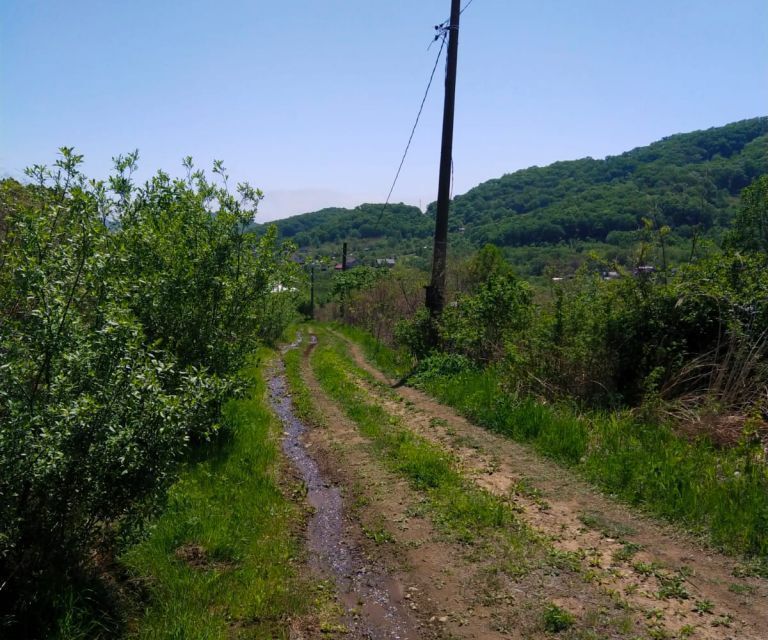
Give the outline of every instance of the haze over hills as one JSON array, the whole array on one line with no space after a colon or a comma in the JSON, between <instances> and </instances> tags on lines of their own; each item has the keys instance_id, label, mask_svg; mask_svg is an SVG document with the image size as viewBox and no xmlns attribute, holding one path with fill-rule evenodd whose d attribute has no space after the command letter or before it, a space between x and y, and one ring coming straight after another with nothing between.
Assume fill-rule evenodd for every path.
<instances>
[{"instance_id":1,"label":"haze over hills","mask_svg":"<svg viewBox=\"0 0 768 640\"><path fill-rule=\"evenodd\" d=\"M715 236L731 222L741 190L757 177L768 172L768 117L759 117L705 130L669 136L653 144L600 160L590 158L558 162L545 167L532 167L489 180L453 199L450 228L459 245L477 247L489 242L514 252L514 248L533 247L553 249L561 244L579 242L621 247L634 242L645 217L652 219L657 226L668 225L672 228L672 243L690 238L694 234ZM406 252L423 249L424 241L431 237L434 202L424 215L418 208L401 204L388 206L382 214L383 205L365 204L352 209L332 208L275 221L281 237L293 239L303 250L336 246L346 240L375 251Z\"/></svg>"}]
</instances>

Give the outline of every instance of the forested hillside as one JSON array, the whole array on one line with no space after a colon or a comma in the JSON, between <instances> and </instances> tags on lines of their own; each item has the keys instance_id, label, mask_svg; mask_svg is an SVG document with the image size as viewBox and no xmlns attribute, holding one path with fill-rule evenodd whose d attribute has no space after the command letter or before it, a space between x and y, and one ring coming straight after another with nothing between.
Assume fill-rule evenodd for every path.
<instances>
[{"instance_id":1,"label":"forested hillside","mask_svg":"<svg viewBox=\"0 0 768 640\"><path fill-rule=\"evenodd\" d=\"M362 204L353 209L337 208L327 208L316 212L299 215L275 222L281 236L291 239L301 247L318 247L328 243L338 243L348 240L358 240L385 239L396 242L414 238L430 238L434 227L432 219L413 206L401 204L382 205L384 204Z\"/></svg>"},{"instance_id":2,"label":"forested hillside","mask_svg":"<svg viewBox=\"0 0 768 640\"><path fill-rule=\"evenodd\" d=\"M691 236L695 227L705 230L728 225L734 213L740 191L758 176L768 172L768 118L762 117L696 132L671 136L653 144L602 160L588 158L518 171L484 183L454 199L453 227L465 227L467 236L477 245L489 242L502 246L519 246L529 244L556 243L566 240L592 240L618 244L625 240L626 234L639 228L643 217L656 217L659 225L669 225L678 235Z\"/></svg>"},{"instance_id":3,"label":"forested hillside","mask_svg":"<svg viewBox=\"0 0 768 640\"><path fill-rule=\"evenodd\" d=\"M758 176L768 172L768 118L760 117L702 131L669 136L653 144L600 160L588 158L517 171L483 183L454 199L451 215L451 230L461 245L478 248L488 242L507 249L508 256L518 265L542 260L538 253L545 252L544 261L565 256L555 246L564 242L590 243L615 257L637 241L637 230L643 228L643 218L651 220L656 229L668 225L671 229L670 243L688 243L692 235L718 235L721 229L728 226L735 212L740 191ZM294 240L302 248L320 248L347 240L367 247L395 250L404 253L412 251L416 240L430 237L435 206L433 202L424 216L415 206L391 205L383 212L383 205L365 204L353 209L332 208L291 217L276 223L281 236ZM524 246L537 253L521 254Z\"/></svg>"}]
</instances>

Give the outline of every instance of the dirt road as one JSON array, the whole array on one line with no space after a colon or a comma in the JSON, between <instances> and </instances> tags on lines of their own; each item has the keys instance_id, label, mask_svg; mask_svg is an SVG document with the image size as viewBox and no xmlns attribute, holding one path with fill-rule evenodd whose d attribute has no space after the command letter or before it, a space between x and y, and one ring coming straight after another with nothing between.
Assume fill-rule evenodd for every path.
<instances>
[{"instance_id":1,"label":"dirt road","mask_svg":"<svg viewBox=\"0 0 768 640\"><path fill-rule=\"evenodd\" d=\"M517 534L491 530L468 540L446 526L440 511L430 507L430 493L399 475L338 403L325 394L311 362L314 344L304 345L301 373L326 426L304 429L292 414L289 397L278 371L272 381L273 402L286 427L285 451L303 475L315 514L307 531L312 570L334 582L340 603L338 623L318 631L310 622L297 631L299 637L410 638L684 638L757 640L768 637L768 588L765 580L738 575L737 560L721 555L670 527L633 512L585 484L568 471L541 458L527 448L479 428L413 388L391 388L391 382L365 360L358 346L333 333L321 332L319 341L343 346L350 360L344 374L365 393L367 401L382 408L395 424L445 452L469 485L509 505L516 515Z\"/></svg>"}]
</instances>

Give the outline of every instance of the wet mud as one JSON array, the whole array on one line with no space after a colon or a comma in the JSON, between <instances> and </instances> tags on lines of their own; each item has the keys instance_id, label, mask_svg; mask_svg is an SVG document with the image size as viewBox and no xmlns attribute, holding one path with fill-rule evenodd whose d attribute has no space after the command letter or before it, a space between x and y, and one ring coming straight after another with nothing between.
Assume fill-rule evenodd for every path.
<instances>
[{"instance_id":1,"label":"wet mud","mask_svg":"<svg viewBox=\"0 0 768 640\"><path fill-rule=\"evenodd\" d=\"M367 562L363 553L346 533L347 524L341 490L324 477L317 463L308 453L304 438L309 429L295 414L285 378L283 361L279 359L269 377L270 404L283 424L284 437L282 443L283 451L299 473L306 487L308 502L314 511L307 528L307 540L311 567L319 574L334 581L341 601L346 610L345 624L349 631L348 637L376 640L409 640L418 638L417 626L406 606L405 594L402 585L390 576L380 573ZM299 347L299 339L287 349Z\"/></svg>"}]
</instances>

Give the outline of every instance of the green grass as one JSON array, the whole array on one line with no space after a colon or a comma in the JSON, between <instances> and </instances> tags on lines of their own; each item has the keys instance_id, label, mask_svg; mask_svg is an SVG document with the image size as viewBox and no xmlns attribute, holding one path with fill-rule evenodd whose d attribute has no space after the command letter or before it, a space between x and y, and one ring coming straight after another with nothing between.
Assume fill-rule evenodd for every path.
<instances>
[{"instance_id":1,"label":"green grass","mask_svg":"<svg viewBox=\"0 0 768 640\"><path fill-rule=\"evenodd\" d=\"M573 626L575 620L574 616L567 611L554 604L550 604L543 609L542 618L544 629L551 633L558 633L566 630Z\"/></svg>"},{"instance_id":2,"label":"green grass","mask_svg":"<svg viewBox=\"0 0 768 640\"><path fill-rule=\"evenodd\" d=\"M591 414L579 417L566 407L545 405L531 398L516 399L504 389L500 375L494 369L431 377L423 381L422 387L441 402L451 405L476 423L518 441L529 443L541 454L577 469L584 477L632 504L642 505L658 515L680 523L692 530L708 533L715 544L730 551L759 555L768 554L768 472L765 465L757 460L755 451L742 449L720 450L705 441L691 442L677 436L667 426L641 422L627 414Z\"/></svg>"},{"instance_id":3,"label":"green grass","mask_svg":"<svg viewBox=\"0 0 768 640\"><path fill-rule=\"evenodd\" d=\"M315 406L312 396L301 375L302 354L308 343L307 333L311 328L303 327L304 340L297 348L289 350L283 356L286 378L291 389L293 407L296 416L305 422L318 426L323 426L325 422L323 415ZM290 341L296 338L294 334Z\"/></svg>"},{"instance_id":4,"label":"green grass","mask_svg":"<svg viewBox=\"0 0 768 640\"><path fill-rule=\"evenodd\" d=\"M260 369L254 365L246 372L253 384L247 397L228 403L224 413L232 436L225 441L210 445L205 459L186 470L171 490L167 508L155 523L147 540L128 551L122 558L134 581L142 586L147 595L142 612L131 624L130 637L143 638L227 639L232 638L288 638L286 620L302 610L302 589L297 577L293 560L299 551L291 532L298 516L297 509L285 499L278 485L279 449L279 424L266 405L264 380Z\"/></svg>"},{"instance_id":5,"label":"green grass","mask_svg":"<svg viewBox=\"0 0 768 640\"><path fill-rule=\"evenodd\" d=\"M393 349L382 344L366 331L349 325L339 323L333 325L334 330L357 343L361 346L367 359L387 375L395 379L402 379L412 371L414 364L414 360L405 349Z\"/></svg>"}]
</instances>

